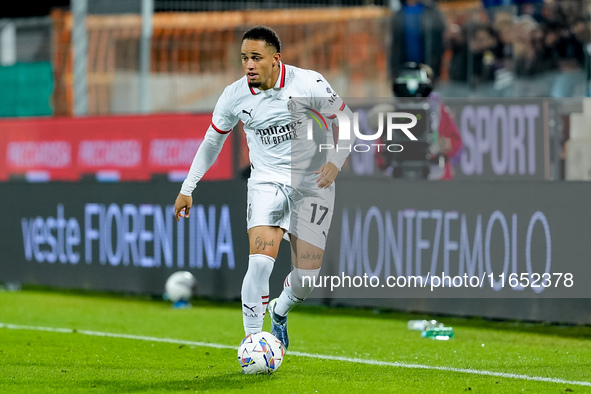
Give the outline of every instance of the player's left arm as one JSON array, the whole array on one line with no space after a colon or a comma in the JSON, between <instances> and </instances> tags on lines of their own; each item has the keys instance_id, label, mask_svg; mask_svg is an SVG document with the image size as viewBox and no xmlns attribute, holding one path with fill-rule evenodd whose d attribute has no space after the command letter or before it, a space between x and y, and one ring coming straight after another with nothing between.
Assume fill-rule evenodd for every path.
<instances>
[{"instance_id":1,"label":"player's left arm","mask_svg":"<svg viewBox=\"0 0 591 394\"><path fill-rule=\"evenodd\" d=\"M312 96L319 111L330 119L337 122L339 117L346 116L349 120L349 125L353 125L353 113L338 94L333 90L329 83L325 81L324 77L318 74L312 87ZM323 165L314 173L319 175L316 182L320 188L328 188L335 180L350 153L348 149L337 149L331 150L327 158L327 162ZM336 133L338 137L335 146L343 142L337 129Z\"/></svg>"}]
</instances>

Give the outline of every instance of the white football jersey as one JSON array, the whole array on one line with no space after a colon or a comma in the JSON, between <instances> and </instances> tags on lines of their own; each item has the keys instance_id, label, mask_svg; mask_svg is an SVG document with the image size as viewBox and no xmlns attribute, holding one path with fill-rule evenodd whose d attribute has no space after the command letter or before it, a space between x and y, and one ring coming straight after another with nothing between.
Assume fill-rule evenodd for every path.
<instances>
[{"instance_id":1,"label":"white football jersey","mask_svg":"<svg viewBox=\"0 0 591 394\"><path fill-rule=\"evenodd\" d=\"M247 140L252 171L251 176L252 180L270 181L291 184L292 174L295 168L315 171L326 162L326 155L318 155L318 137L316 141L307 139L307 129L308 115L315 111L319 114L346 110L350 112L343 102L323 76L314 71L302 69L280 63L280 75L273 89L263 90L250 87L246 76L226 87L215 107L212 119L212 127L220 133L229 133L239 121L243 122ZM323 119L326 131L322 136L323 141L333 143L331 120Z\"/></svg>"}]
</instances>

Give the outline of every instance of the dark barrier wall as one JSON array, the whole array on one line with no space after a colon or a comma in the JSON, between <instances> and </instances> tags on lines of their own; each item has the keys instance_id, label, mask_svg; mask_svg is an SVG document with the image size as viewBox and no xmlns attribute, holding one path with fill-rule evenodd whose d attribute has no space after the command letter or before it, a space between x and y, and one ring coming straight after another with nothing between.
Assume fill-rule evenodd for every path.
<instances>
[{"instance_id":1,"label":"dark barrier wall","mask_svg":"<svg viewBox=\"0 0 591 394\"><path fill-rule=\"evenodd\" d=\"M173 216L173 204L181 184L154 181L149 183L111 183L103 184L94 182L33 184L11 182L0 184L2 228L0 266L0 282L19 282L71 288L96 289L161 294L166 278L175 271L188 270L197 276L200 295L229 299L239 298L242 278L246 270L248 258L248 247L245 228L246 184L242 181L201 183L195 194L195 202L189 219L176 222ZM287 275L290 266L286 264L273 275ZM274 282L283 283L281 277Z\"/></svg>"},{"instance_id":2,"label":"dark barrier wall","mask_svg":"<svg viewBox=\"0 0 591 394\"><path fill-rule=\"evenodd\" d=\"M329 281L313 293L317 299L333 304L393 307L423 312L583 323L591 323L589 305L591 266L589 259L591 248L591 183L521 182L412 182L369 179L341 179L337 186L337 200L322 273ZM200 295L226 299L238 299L248 254L245 226L246 186L244 181L211 182L199 184L190 218L177 223L173 218L172 206L180 185L167 182L154 181L147 183L122 183L104 184L91 182L31 184L12 182L0 184L2 227L0 241L0 282L18 282L63 287L153 293L161 293L165 279L176 270L189 270L197 276ZM329 288L335 277L376 276L383 285L389 277L407 280L406 287L399 281L395 287L373 287L374 282L360 286ZM289 251L284 244L272 278L271 295L276 296L289 269ZM449 276L454 285L432 287L437 276ZM424 286L411 286L410 280L424 281Z\"/></svg>"},{"instance_id":3,"label":"dark barrier wall","mask_svg":"<svg viewBox=\"0 0 591 394\"><path fill-rule=\"evenodd\" d=\"M387 182L370 179L342 180L338 183L336 206L322 274L336 285L331 292L330 282L315 290L314 295L332 304L378 306L420 312L512 319L552 321L591 324L590 295L591 255L591 183L537 182ZM385 284L388 277L402 279L392 282L393 288ZM442 276L446 276L447 286L441 283ZM372 282L362 276L376 277ZM346 285L356 277L358 282Z\"/></svg>"},{"instance_id":4,"label":"dark barrier wall","mask_svg":"<svg viewBox=\"0 0 591 394\"><path fill-rule=\"evenodd\" d=\"M360 179L354 182L339 182L335 211L326 253L331 272L326 275L375 276L373 285L337 287L330 293L331 297L376 298L423 297L510 298L591 298L591 267L589 238L591 234L591 183L519 182L381 182L370 179ZM449 285L452 280L447 278L456 278L454 287ZM411 283L403 278L414 278ZM442 271L447 279L442 281ZM394 283L394 277L402 277Z\"/></svg>"}]
</instances>

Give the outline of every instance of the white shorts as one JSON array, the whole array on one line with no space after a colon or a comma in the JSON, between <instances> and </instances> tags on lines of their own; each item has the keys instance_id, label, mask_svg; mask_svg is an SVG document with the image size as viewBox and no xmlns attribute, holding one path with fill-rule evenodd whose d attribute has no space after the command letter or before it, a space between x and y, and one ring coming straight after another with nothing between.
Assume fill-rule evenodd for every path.
<instances>
[{"instance_id":1,"label":"white shorts","mask_svg":"<svg viewBox=\"0 0 591 394\"><path fill-rule=\"evenodd\" d=\"M333 214L335 192L334 183L327 189L320 189L315 183L317 175L307 181L298 182L297 188L279 183L258 181L249 179L248 183L247 206L247 229L259 226L277 226L286 230L286 234L290 234L324 250Z\"/></svg>"}]
</instances>

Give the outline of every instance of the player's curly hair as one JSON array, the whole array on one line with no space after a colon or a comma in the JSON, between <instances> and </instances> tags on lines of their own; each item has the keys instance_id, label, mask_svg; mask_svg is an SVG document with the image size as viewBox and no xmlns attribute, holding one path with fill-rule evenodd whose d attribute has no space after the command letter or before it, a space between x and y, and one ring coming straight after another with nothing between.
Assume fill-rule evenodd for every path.
<instances>
[{"instance_id":1,"label":"player's curly hair","mask_svg":"<svg viewBox=\"0 0 591 394\"><path fill-rule=\"evenodd\" d=\"M269 46L275 47L276 51L280 54L281 47L281 43L279 37L275 31L266 26L260 25L251 28L246 31L242 37L242 41L247 40L258 40L263 41Z\"/></svg>"}]
</instances>

